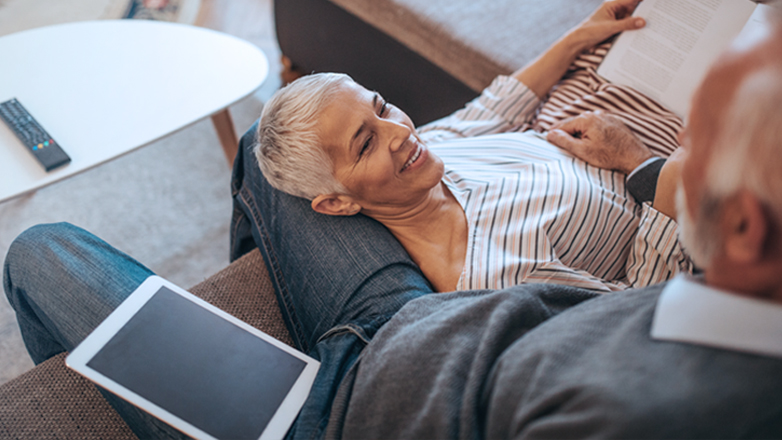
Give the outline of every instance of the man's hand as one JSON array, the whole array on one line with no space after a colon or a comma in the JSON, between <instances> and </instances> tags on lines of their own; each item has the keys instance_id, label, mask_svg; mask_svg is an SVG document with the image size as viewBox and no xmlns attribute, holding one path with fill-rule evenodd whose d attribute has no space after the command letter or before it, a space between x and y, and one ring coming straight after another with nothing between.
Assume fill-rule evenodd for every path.
<instances>
[{"instance_id":1,"label":"man's hand","mask_svg":"<svg viewBox=\"0 0 782 440\"><path fill-rule=\"evenodd\" d=\"M601 168L619 171L628 174L645 161L653 157L651 152L627 127L621 120L616 117L599 110L595 112L587 112L577 117L568 119L554 125L548 134L547 140L551 143L570 152L577 157L594 166Z\"/></svg>"}]
</instances>

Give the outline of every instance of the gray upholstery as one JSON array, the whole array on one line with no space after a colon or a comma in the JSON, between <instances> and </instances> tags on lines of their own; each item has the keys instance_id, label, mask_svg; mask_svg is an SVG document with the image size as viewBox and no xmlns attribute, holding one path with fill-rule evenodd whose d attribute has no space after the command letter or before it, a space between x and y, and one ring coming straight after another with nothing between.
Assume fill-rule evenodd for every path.
<instances>
[{"instance_id":1,"label":"gray upholstery","mask_svg":"<svg viewBox=\"0 0 782 440\"><path fill-rule=\"evenodd\" d=\"M378 91L388 100L403 109L418 126L452 113L473 98L499 74L507 74L527 64L571 28L589 15L600 4L601 0L359 0L274 0L275 29L282 53L299 73L326 72L344 72L369 89Z\"/></svg>"},{"instance_id":2,"label":"gray upholstery","mask_svg":"<svg viewBox=\"0 0 782 440\"><path fill-rule=\"evenodd\" d=\"M584 19L601 4L603 0L496 0L486 1L464 0L330 0L387 34L430 61L479 93L499 74L507 74L519 68L541 53L568 30Z\"/></svg>"},{"instance_id":3,"label":"gray upholstery","mask_svg":"<svg viewBox=\"0 0 782 440\"><path fill-rule=\"evenodd\" d=\"M102 396L94 385L76 373L65 367L64 361L67 353L62 353L49 359L28 372L15 379L0 386L0 439L67 439L71 438L88 439L132 439L136 438L125 423Z\"/></svg>"},{"instance_id":4,"label":"gray upholstery","mask_svg":"<svg viewBox=\"0 0 782 440\"><path fill-rule=\"evenodd\" d=\"M37 366L21 376L0 386L0 439L134 439L135 435L101 395L92 383L67 368L63 362L67 353L62 353ZM190 289L192 293L263 331L288 344L293 343L284 324L266 267L260 254L256 249L234 262L226 268Z\"/></svg>"}]
</instances>

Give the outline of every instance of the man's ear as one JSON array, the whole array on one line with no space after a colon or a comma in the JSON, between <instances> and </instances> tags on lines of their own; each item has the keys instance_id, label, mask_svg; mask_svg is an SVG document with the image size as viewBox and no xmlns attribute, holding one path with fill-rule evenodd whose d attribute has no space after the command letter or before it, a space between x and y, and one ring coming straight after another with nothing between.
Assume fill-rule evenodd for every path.
<instances>
[{"instance_id":1,"label":"man's ear","mask_svg":"<svg viewBox=\"0 0 782 440\"><path fill-rule=\"evenodd\" d=\"M344 195L331 194L327 195L320 195L314 198L311 203L312 210L322 214L337 216L351 216L356 214L361 211L361 206L354 201L351 197Z\"/></svg>"},{"instance_id":2,"label":"man's ear","mask_svg":"<svg viewBox=\"0 0 782 440\"><path fill-rule=\"evenodd\" d=\"M746 191L741 191L727 203L722 213L723 237L725 237L725 253L732 260L738 263L756 263L764 257L764 252L768 245L770 226L770 220L761 203L756 196Z\"/></svg>"}]
</instances>

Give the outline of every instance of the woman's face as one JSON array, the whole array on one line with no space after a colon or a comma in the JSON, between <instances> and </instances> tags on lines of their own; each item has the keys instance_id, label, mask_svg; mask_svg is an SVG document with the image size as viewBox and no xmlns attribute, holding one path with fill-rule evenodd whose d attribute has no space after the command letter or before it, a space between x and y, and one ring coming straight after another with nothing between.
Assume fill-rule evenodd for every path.
<instances>
[{"instance_id":1,"label":"woman's face","mask_svg":"<svg viewBox=\"0 0 782 440\"><path fill-rule=\"evenodd\" d=\"M341 85L334 98L321 112L318 122L319 132L325 152L333 161L336 179L343 184L353 199L364 209L396 205L403 206L414 203L441 181L444 171L442 160L429 151L419 139L411 120L403 111L385 101L378 93L372 92L349 80Z\"/></svg>"}]
</instances>

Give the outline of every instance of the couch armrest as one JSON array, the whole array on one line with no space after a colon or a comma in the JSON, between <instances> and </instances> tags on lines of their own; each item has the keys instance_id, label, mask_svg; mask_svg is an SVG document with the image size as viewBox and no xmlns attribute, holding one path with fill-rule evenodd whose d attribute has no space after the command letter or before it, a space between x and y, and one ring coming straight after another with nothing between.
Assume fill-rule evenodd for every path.
<instances>
[{"instance_id":1,"label":"couch armrest","mask_svg":"<svg viewBox=\"0 0 782 440\"><path fill-rule=\"evenodd\" d=\"M190 292L230 314L289 345L293 346L293 341L284 323L267 269L259 250L256 248L235 261L224 269L191 288Z\"/></svg>"},{"instance_id":2,"label":"couch armrest","mask_svg":"<svg viewBox=\"0 0 782 440\"><path fill-rule=\"evenodd\" d=\"M10 439L67 439L71 438L88 439L135 439L136 437L127 425L112 408L91 382L66 367L64 361L68 353L60 353L13 380L0 386L0 437Z\"/></svg>"},{"instance_id":3,"label":"couch armrest","mask_svg":"<svg viewBox=\"0 0 782 440\"><path fill-rule=\"evenodd\" d=\"M136 437L91 382L67 368L63 362L67 353L61 353L47 360L19 377L0 386L0 438L17 439L71 439L135 439ZM224 269L190 289L192 293L274 337L290 345L292 340L284 324L267 270L259 251L255 249L234 262Z\"/></svg>"}]
</instances>

